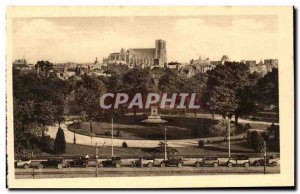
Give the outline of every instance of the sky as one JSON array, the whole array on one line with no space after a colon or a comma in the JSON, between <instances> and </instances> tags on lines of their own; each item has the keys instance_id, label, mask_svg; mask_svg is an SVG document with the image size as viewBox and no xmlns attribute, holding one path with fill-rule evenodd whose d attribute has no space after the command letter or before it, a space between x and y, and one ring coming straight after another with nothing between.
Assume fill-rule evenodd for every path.
<instances>
[{"instance_id":1,"label":"sky","mask_svg":"<svg viewBox=\"0 0 300 194\"><path fill-rule=\"evenodd\" d=\"M126 16L120 17L74 17L52 18L14 18L13 23L12 38L13 60L25 57L29 63L35 63L39 60L48 60L54 63L63 62L94 62L96 57L101 61L103 57L107 57L111 52L118 52L123 48L155 48L155 39L162 39L166 41L167 53L168 61L188 62L192 59L197 59L201 56L213 60L220 60L223 55L227 55L232 60L258 60L269 58L278 58L278 18L274 15L227 16L217 15L199 16L195 17L179 16L150 16L130 17Z\"/></svg>"}]
</instances>

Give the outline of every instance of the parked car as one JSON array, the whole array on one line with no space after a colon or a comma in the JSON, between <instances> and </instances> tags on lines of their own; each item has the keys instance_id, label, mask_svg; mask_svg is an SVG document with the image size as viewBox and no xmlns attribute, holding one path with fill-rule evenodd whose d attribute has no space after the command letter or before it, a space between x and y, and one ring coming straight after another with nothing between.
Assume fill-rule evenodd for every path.
<instances>
[{"instance_id":1,"label":"parked car","mask_svg":"<svg viewBox=\"0 0 300 194\"><path fill-rule=\"evenodd\" d=\"M195 164L196 167L205 166L209 166L218 167L219 165L219 161L217 157L205 157L201 160L203 161L197 161Z\"/></svg>"},{"instance_id":2,"label":"parked car","mask_svg":"<svg viewBox=\"0 0 300 194\"><path fill-rule=\"evenodd\" d=\"M279 158L278 158L274 156L270 156L269 158L268 156L267 162L269 165L273 167L278 165L279 163Z\"/></svg>"},{"instance_id":3,"label":"parked car","mask_svg":"<svg viewBox=\"0 0 300 194\"><path fill-rule=\"evenodd\" d=\"M184 166L196 166L196 163L200 162L201 164L202 162L202 158L184 158Z\"/></svg>"},{"instance_id":4,"label":"parked car","mask_svg":"<svg viewBox=\"0 0 300 194\"><path fill-rule=\"evenodd\" d=\"M70 167L70 163L67 161L63 159L48 159L50 160L40 162L37 167L39 169L41 169L45 167L55 167L59 169L65 168L69 168Z\"/></svg>"},{"instance_id":5,"label":"parked car","mask_svg":"<svg viewBox=\"0 0 300 194\"><path fill-rule=\"evenodd\" d=\"M266 165L269 166L273 167L278 165L279 161L279 159L274 156L268 156L266 160ZM264 159L259 159L255 161L252 163L256 166L264 166L264 161L265 163Z\"/></svg>"},{"instance_id":6,"label":"parked car","mask_svg":"<svg viewBox=\"0 0 300 194\"><path fill-rule=\"evenodd\" d=\"M163 167L170 166L175 166L179 167L179 168L183 166L184 163L183 158L182 156L171 156L173 157L169 157L167 160L163 160L160 164L160 167L165 168Z\"/></svg>"},{"instance_id":7,"label":"parked car","mask_svg":"<svg viewBox=\"0 0 300 194\"><path fill-rule=\"evenodd\" d=\"M88 167L88 163L89 159L88 158L84 158L80 157L81 158L76 158L71 161L70 164L71 167L81 167L85 168Z\"/></svg>"},{"instance_id":8,"label":"parked car","mask_svg":"<svg viewBox=\"0 0 300 194\"><path fill-rule=\"evenodd\" d=\"M249 167L250 165L250 161L248 156L238 156L233 158L232 158L228 160L227 165L229 167L236 166L240 166Z\"/></svg>"},{"instance_id":9,"label":"parked car","mask_svg":"<svg viewBox=\"0 0 300 194\"><path fill-rule=\"evenodd\" d=\"M114 167L119 168L121 166L122 162L122 161L121 157L112 157L111 159L105 160L99 163L98 166L98 167L102 168L103 167Z\"/></svg>"},{"instance_id":10,"label":"parked car","mask_svg":"<svg viewBox=\"0 0 300 194\"><path fill-rule=\"evenodd\" d=\"M150 168L152 168L153 167L155 158L153 157L141 157L141 158L132 162L131 167L142 167L146 166Z\"/></svg>"},{"instance_id":11,"label":"parked car","mask_svg":"<svg viewBox=\"0 0 300 194\"><path fill-rule=\"evenodd\" d=\"M21 167L25 169L29 168L30 166L31 168L31 160L27 158L21 158L20 160L16 160L15 163L15 167Z\"/></svg>"}]
</instances>

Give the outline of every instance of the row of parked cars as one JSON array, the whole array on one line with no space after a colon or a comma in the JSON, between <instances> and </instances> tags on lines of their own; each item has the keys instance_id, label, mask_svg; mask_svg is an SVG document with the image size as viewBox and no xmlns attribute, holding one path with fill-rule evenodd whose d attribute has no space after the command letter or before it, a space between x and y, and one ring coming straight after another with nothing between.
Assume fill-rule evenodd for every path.
<instances>
[{"instance_id":1,"label":"row of parked cars","mask_svg":"<svg viewBox=\"0 0 300 194\"><path fill-rule=\"evenodd\" d=\"M141 167L141 168L146 167L152 168L154 166L159 166L163 168L169 166L175 166L179 167L186 166L196 166L194 167L210 166L214 167L223 166L231 167L236 166L242 166L246 167L253 166L263 166L265 162L264 159L258 158L250 158L246 156L239 156L228 159L228 158L211 157L195 158L184 158L181 156L171 156L166 160L161 158L147 157L142 157L138 159L123 159L120 157L113 157L109 159L98 159L96 165L94 160L94 165L91 165L92 161L87 158L80 158L82 157L71 159L50 159L41 161L37 163L33 164L33 161L27 158L22 159L15 162L15 166L25 168L34 167L40 169L47 167L52 167L60 169L63 168L76 167L80 167L85 168L89 166L93 166L97 165L99 168L108 167L113 167L118 168L122 166ZM266 160L266 165L271 167L275 166L279 164L279 159L273 156L268 156Z\"/></svg>"}]
</instances>

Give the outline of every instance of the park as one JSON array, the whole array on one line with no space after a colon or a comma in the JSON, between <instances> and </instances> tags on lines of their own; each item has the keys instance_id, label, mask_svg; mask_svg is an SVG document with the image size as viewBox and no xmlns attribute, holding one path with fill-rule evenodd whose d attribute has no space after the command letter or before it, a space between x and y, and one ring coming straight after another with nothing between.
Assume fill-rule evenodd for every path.
<instances>
[{"instance_id":1,"label":"park","mask_svg":"<svg viewBox=\"0 0 300 194\"><path fill-rule=\"evenodd\" d=\"M250 72L246 64L235 62L227 62L205 73L199 73L192 77L182 77L176 71L166 68L162 69L163 73L158 79L154 81L151 69L137 67L123 72L110 72L112 76L106 77L85 74L64 80L42 74L37 75L34 71L24 74L19 71L14 70L14 87L15 157L21 157L28 153L37 157L73 156L87 153L95 156L95 146L100 149L99 155L109 158L113 155L111 151L114 146L114 154L128 157L153 154L152 149L164 147L175 150L173 154L188 156L207 155L222 155L227 156L229 151L233 154L253 154L260 155L262 147L266 141L269 153L279 154L278 78L277 68L265 75ZM118 99L117 103L109 105L103 102L107 108L99 106L101 96ZM51 63L40 61L37 65L50 66L44 69L56 68ZM182 108L183 104L192 105L190 109ZM163 106L167 100L171 106ZM152 115L153 105L157 105L154 112ZM123 95L112 96L118 93ZM160 99L159 94L163 94ZM185 103L187 99L189 103Z\"/></svg>"}]
</instances>

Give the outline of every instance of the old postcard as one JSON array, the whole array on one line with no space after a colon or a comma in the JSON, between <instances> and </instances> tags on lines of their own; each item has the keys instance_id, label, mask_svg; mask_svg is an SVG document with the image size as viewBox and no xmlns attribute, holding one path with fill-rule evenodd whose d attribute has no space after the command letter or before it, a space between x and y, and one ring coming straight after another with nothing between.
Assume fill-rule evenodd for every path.
<instances>
[{"instance_id":1,"label":"old postcard","mask_svg":"<svg viewBox=\"0 0 300 194\"><path fill-rule=\"evenodd\" d=\"M223 187L267 187L294 186L294 65L293 42L293 7L7 7L7 182L9 188L200 188Z\"/></svg>"}]
</instances>

